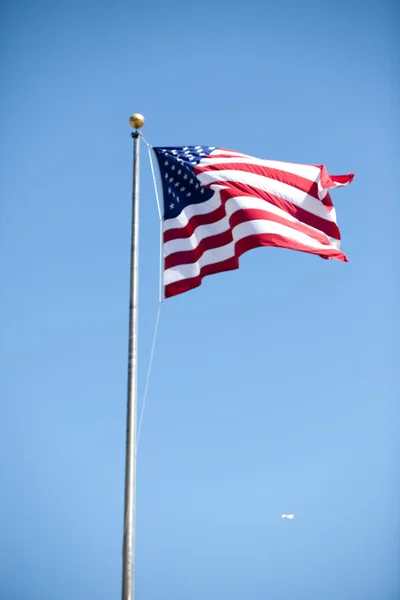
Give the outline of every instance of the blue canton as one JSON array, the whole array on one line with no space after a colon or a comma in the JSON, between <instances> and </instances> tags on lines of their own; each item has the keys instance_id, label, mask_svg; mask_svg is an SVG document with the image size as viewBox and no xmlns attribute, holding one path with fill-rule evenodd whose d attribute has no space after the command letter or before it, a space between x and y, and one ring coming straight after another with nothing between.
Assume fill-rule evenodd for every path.
<instances>
[{"instance_id":1,"label":"blue canton","mask_svg":"<svg viewBox=\"0 0 400 600\"><path fill-rule=\"evenodd\" d=\"M203 202L211 198L215 192L202 186L200 182L195 175L194 168L202 159L215 149L215 147L203 146L186 146L184 147L177 147L153 148L158 161L163 187L164 209L164 220L177 217L186 206Z\"/></svg>"}]
</instances>

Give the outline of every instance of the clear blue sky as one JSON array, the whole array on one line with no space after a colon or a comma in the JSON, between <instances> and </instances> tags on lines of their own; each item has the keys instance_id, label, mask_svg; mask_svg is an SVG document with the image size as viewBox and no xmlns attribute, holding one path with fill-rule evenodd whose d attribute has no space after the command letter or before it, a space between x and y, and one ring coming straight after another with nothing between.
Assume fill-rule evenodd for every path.
<instances>
[{"instance_id":1,"label":"clear blue sky","mask_svg":"<svg viewBox=\"0 0 400 600\"><path fill-rule=\"evenodd\" d=\"M260 157L304 163L325 163L332 174L355 172L354 184L333 193L348 264L279 249L261 248L243 255L239 271L208 277L200 288L167 301L162 308L159 337L139 451L137 513L137 600L244 600L395 600L400 597L399 418L397 366L398 336L398 203L399 75L398 12L394 1L278 2L109 2L89 0L62 2L14 1L1 7L1 201L0 396L0 600L107 600L120 597L126 393L132 142L127 118L137 110L146 115L145 137L154 145L202 144L228 147ZM143 152L141 188L140 307L140 390L142 394L157 307L158 224L149 166ZM294 522L280 520L281 512L295 512Z\"/></svg>"}]
</instances>

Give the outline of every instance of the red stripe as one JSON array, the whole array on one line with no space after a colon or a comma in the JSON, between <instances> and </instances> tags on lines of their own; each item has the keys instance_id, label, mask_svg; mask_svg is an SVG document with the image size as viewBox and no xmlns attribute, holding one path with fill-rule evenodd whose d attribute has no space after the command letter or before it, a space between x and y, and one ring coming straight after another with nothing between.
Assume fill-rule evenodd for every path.
<instances>
[{"instance_id":1,"label":"red stripe","mask_svg":"<svg viewBox=\"0 0 400 600\"><path fill-rule=\"evenodd\" d=\"M291 241L289 245L287 239L279 235L271 234L257 234L238 241L235 245L235 256L219 263L204 266L198 276L173 283L165 286L165 298L174 296L199 286L205 276L231 270L237 269L239 265L239 257L244 253L253 248L264 246L269 246L280 247L318 255L322 258L332 258L343 262L347 262L347 258L341 251L329 248L325 250L317 250L293 241Z\"/></svg>"},{"instance_id":2,"label":"red stripe","mask_svg":"<svg viewBox=\"0 0 400 600\"><path fill-rule=\"evenodd\" d=\"M253 220L272 221L289 227L295 230L308 235L323 244L330 246L330 243L327 237L314 229L299 223L293 223L275 214L261 210L255 209L245 209L234 212L230 217L229 220L230 229L221 233L204 238L199 243L196 247L190 250L174 252L165 258L165 269L167 269L185 264L192 264L198 261L206 251L224 246L228 244L234 240L232 231L234 227L242 223Z\"/></svg>"},{"instance_id":3,"label":"red stripe","mask_svg":"<svg viewBox=\"0 0 400 600\"><path fill-rule=\"evenodd\" d=\"M328 171L324 165L314 165L321 169L321 175L320 179L321 187L325 189L328 189L337 187L337 184L342 185L346 185L352 182L354 178L354 174L352 173L345 175L329 175Z\"/></svg>"},{"instance_id":4,"label":"red stripe","mask_svg":"<svg viewBox=\"0 0 400 600\"><path fill-rule=\"evenodd\" d=\"M256 198L267 201L296 218L300 223L318 230L326 235L335 239L340 240L340 233L336 223L323 219L290 202L267 193L260 190L254 191L253 187L242 184L242 190L240 190L240 195ZM225 189L220 191L221 197L222 205L212 212L202 215L194 215L188 222L186 226L169 229L163 233L163 237L164 243L176 239L182 239L191 237L199 225L206 225L214 223L222 219L226 214L224 205L227 200L238 195L238 189Z\"/></svg>"},{"instance_id":5,"label":"red stripe","mask_svg":"<svg viewBox=\"0 0 400 600\"><path fill-rule=\"evenodd\" d=\"M207 265L202 268L199 276L193 278L181 280L165 286L165 299L179 294L200 286L202 281L203 277L221 272L238 269L238 260L235 256L219 263Z\"/></svg>"},{"instance_id":6,"label":"red stripe","mask_svg":"<svg viewBox=\"0 0 400 600\"><path fill-rule=\"evenodd\" d=\"M230 163L228 159L233 157L228 157L226 163L201 166L201 163L194 168L196 174L216 171L231 170L257 174L288 185L302 191L319 200L318 189L318 183L301 176L295 174L270 167L255 164L239 163ZM221 158L219 156L215 158Z\"/></svg>"},{"instance_id":7,"label":"red stripe","mask_svg":"<svg viewBox=\"0 0 400 600\"><path fill-rule=\"evenodd\" d=\"M226 245L233 241L232 230L230 229L219 234L210 236L201 240L198 246L191 250L175 252L165 257L164 269L168 269L179 265L196 263L206 251L221 247Z\"/></svg>"},{"instance_id":8,"label":"red stripe","mask_svg":"<svg viewBox=\"0 0 400 600\"><path fill-rule=\"evenodd\" d=\"M217 222L227 215L223 203L216 210L206 214L193 215L185 226L166 230L163 235L163 241L165 243L174 239L181 239L191 237L199 225L208 225Z\"/></svg>"},{"instance_id":9,"label":"red stripe","mask_svg":"<svg viewBox=\"0 0 400 600\"><path fill-rule=\"evenodd\" d=\"M240 191L234 186L228 184L226 189L220 191L221 198L225 203L229 198L237 196L239 191L241 195L263 199L269 202L280 209L296 218L299 222L314 228L335 239L340 240L340 233L338 227L335 222L329 221L306 210L290 202L279 197L261 190L257 190L245 184L240 184Z\"/></svg>"},{"instance_id":10,"label":"red stripe","mask_svg":"<svg viewBox=\"0 0 400 600\"><path fill-rule=\"evenodd\" d=\"M327 193L323 199L321 201L323 205L327 208L328 212L331 212L334 207L334 206L329 193Z\"/></svg>"},{"instance_id":11,"label":"red stripe","mask_svg":"<svg viewBox=\"0 0 400 600\"><path fill-rule=\"evenodd\" d=\"M352 182L354 178L354 173L349 173L351 174L343 175L331 175L331 180L335 183L341 184L342 185L346 185Z\"/></svg>"},{"instance_id":12,"label":"red stripe","mask_svg":"<svg viewBox=\"0 0 400 600\"><path fill-rule=\"evenodd\" d=\"M281 224L305 234L311 237L317 241L325 245L331 245L329 238L323 233L302 223L289 221L283 217L270 212L268 210L252 209L243 209L233 213L229 219L230 224L232 229L236 226L246 221L259 220L272 221Z\"/></svg>"}]
</instances>

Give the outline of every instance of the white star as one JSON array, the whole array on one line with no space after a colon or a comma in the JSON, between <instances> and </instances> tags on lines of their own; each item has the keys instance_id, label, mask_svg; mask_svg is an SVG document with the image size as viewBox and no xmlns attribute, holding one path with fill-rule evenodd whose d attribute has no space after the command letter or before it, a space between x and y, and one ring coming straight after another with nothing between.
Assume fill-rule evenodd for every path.
<instances>
[{"instance_id":1,"label":"white star","mask_svg":"<svg viewBox=\"0 0 400 600\"><path fill-rule=\"evenodd\" d=\"M195 187L197 190L199 188L199 184L197 183Z\"/></svg>"},{"instance_id":2,"label":"white star","mask_svg":"<svg viewBox=\"0 0 400 600\"><path fill-rule=\"evenodd\" d=\"M189 192L185 195L188 197L190 197L192 195L191 192Z\"/></svg>"},{"instance_id":3,"label":"white star","mask_svg":"<svg viewBox=\"0 0 400 600\"><path fill-rule=\"evenodd\" d=\"M177 181L174 183L175 187L177 187L181 184Z\"/></svg>"},{"instance_id":4,"label":"white star","mask_svg":"<svg viewBox=\"0 0 400 600\"><path fill-rule=\"evenodd\" d=\"M177 173L179 176L182 172L180 168L177 172Z\"/></svg>"},{"instance_id":5,"label":"white star","mask_svg":"<svg viewBox=\"0 0 400 600\"><path fill-rule=\"evenodd\" d=\"M183 186L180 188L180 191L185 191L186 188Z\"/></svg>"},{"instance_id":6,"label":"white star","mask_svg":"<svg viewBox=\"0 0 400 600\"><path fill-rule=\"evenodd\" d=\"M173 164L171 167L171 171L175 170L175 166Z\"/></svg>"},{"instance_id":7,"label":"white star","mask_svg":"<svg viewBox=\"0 0 400 600\"><path fill-rule=\"evenodd\" d=\"M179 203L180 201L180 200L177 196L176 198L176 202Z\"/></svg>"},{"instance_id":8,"label":"white star","mask_svg":"<svg viewBox=\"0 0 400 600\"><path fill-rule=\"evenodd\" d=\"M170 162L166 161L165 160L164 165L168 165L169 163Z\"/></svg>"},{"instance_id":9,"label":"white star","mask_svg":"<svg viewBox=\"0 0 400 600\"><path fill-rule=\"evenodd\" d=\"M186 173L184 176L184 179L187 179L188 177L188 176Z\"/></svg>"},{"instance_id":10,"label":"white star","mask_svg":"<svg viewBox=\"0 0 400 600\"><path fill-rule=\"evenodd\" d=\"M171 182L173 181L173 177L171 176L169 179L170 183Z\"/></svg>"},{"instance_id":11,"label":"white star","mask_svg":"<svg viewBox=\"0 0 400 600\"><path fill-rule=\"evenodd\" d=\"M204 188L202 188L200 193L203 194L204 192Z\"/></svg>"},{"instance_id":12,"label":"white star","mask_svg":"<svg viewBox=\"0 0 400 600\"><path fill-rule=\"evenodd\" d=\"M171 194L171 190L172 192L171 188L168 188L168 194Z\"/></svg>"},{"instance_id":13,"label":"white star","mask_svg":"<svg viewBox=\"0 0 400 600\"><path fill-rule=\"evenodd\" d=\"M170 209L173 209L175 205L174 203L171 203L169 206Z\"/></svg>"},{"instance_id":14,"label":"white star","mask_svg":"<svg viewBox=\"0 0 400 600\"><path fill-rule=\"evenodd\" d=\"M164 175L165 179L167 179L169 178L169 174L167 173L165 173L165 177Z\"/></svg>"}]
</instances>

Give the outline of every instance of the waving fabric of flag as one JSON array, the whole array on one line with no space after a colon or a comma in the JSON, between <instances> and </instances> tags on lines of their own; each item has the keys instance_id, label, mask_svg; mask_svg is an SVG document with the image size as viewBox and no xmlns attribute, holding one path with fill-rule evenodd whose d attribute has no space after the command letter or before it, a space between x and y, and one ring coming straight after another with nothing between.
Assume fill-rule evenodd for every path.
<instances>
[{"instance_id":1,"label":"waving fabric of flag","mask_svg":"<svg viewBox=\"0 0 400 600\"><path fill-rule=\"evenodd\" d=\"M345 262L348 258L340 251L340 235L336 220L336 214L328 190L349 184L353 179L353 175L330 176L323 165L305 165L260 159L227 149L204 146L154 148L163 184L164 209L163 234L165 297L171 297L199 286L204 276L238 268L240 255L251 249L262 246L273 246L297 250Z\"/></svg>"}]
</instances>

